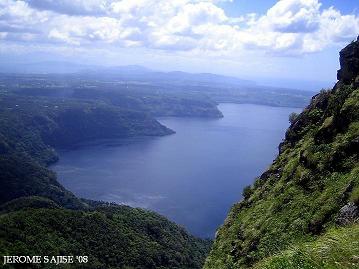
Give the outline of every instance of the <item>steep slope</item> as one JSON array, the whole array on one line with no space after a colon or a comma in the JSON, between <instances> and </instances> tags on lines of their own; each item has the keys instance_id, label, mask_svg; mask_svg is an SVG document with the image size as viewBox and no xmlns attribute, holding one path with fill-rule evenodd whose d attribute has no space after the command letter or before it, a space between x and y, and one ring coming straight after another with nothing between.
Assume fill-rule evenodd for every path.
<instances>
[{"instance_id":1,"label":"steep slope","mask_svg":"<svg viewBox=\"0 0 359 269\"><path fill-rule=\"evenodd\" d=\"M340 56L341 69L338 73L339 81L331 91L324 91L313 97L311 103L301 114L294 118L283 142L280 146L280 153L269 169L256 180L254 184L243 191L243 200L232 208L223 226L219 229L212 249L204 268L279 268L359 268L359 262L357 254L357 242L352 238L358 238L358 224L354 224L358 218L359 192L359 48L359 39L341 51ZM333 248L330 243L331 232L338 236L340 244ZM318 246L324 251L312 251L313 257L307 255L310 247ZM336 232L332 230L339 225L345 226Z\"/></svg>"},{"instance_id":2,"label":"steep slope","mask_svg":"<svg viewBox=\"0 0 359 269\"><path fill-rule=\"evenodd\" d=\"M323 269L344 268L358 268L357 254L359 253L359 246L357 243L359 240L359 225L351 225L353 226L332 228L312 242L301 243L293 246L289 249L262 261L254 266L255 269L288 269L319 268Z\"/></svg>"},{"instance_id":3,"label":"steep slope","mask_svg":"<svg viewBox=\"0 0 359 269\"><path fill-rule=\"evenodd\" d=\"M32 159L23 155L4 155L0 157L0 182L1 186L0 191L0 205L20 197L32 196L35 195L48 198L52 200L58 204L67 208L76 209L87 208L86 204L81 201L70 192L64 188L61 184L59 184L54 173L46 168L40 165Z\"/></svg>"}]
</instances>

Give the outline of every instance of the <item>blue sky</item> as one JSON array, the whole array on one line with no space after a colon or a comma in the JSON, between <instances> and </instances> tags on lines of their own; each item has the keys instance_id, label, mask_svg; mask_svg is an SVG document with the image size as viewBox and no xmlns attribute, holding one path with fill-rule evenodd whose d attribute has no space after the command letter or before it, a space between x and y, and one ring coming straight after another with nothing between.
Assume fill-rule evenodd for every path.
<instances>
[{"instance_id":1,"label":"blue sky","mask_svg":"<svg viewBox=\"0 0 359 269\"><path fill-rule=\"evenodd\" d=\"M9 0L0 0L0 62L69 61L97 65L120 65L137 64L160 70L180 70L194 72L208 72L232 75L252 79L288 79L334 81L338 64L338 52L346 44L357 37L359 33L359 0L282 0L278 1L266 0L76 0L25 0L21 1Z\"/></svg>"},{"instance_id":2,"label":"blue sky","mask_svg":"<svg viewBox=\"0 0 359 269\"><path fill-rule=\"evenodd\" d=\"M270 8L278 1L274 0L235 0L233 1L229 1L220 3L220 6L226 10L227 14L234 16L243 15L249 13L264 13ZM359 5L358 1L354 0L325 0L320 2L323 9L333 6L340 10L342 12L346 14L352 14L350 13L359 14Z\"/></svg>"}]
</instances>

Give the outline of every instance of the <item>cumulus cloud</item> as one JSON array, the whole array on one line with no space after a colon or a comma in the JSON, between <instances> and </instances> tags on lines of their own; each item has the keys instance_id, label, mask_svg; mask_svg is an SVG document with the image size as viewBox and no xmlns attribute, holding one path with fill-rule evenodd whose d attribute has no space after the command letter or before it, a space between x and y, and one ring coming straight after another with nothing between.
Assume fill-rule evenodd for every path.
<instances>
[{"instance_id":1,"label":"cumulus cloud","mask_svg":"<svg viewBox=\"0 0 359 269\"><path fill-rule=\"evenodd\" d=\"M313 0L287 0L285 1L280 1L274 6L268 10L267 15L260 19L264 20L259 23L264 23L271 27L275 31L285 33L307 33L317 31L320 24L320 8L321 4L317 1Z\"/></svg>"},{"instance_id":2,"label":"cumulus cloud","mask_svg":"<svg viewBox=\"0 0 359 269\"><path fill-rule=\"evenodd\" d=\"M24 42L52 43L56 44L60 43L72 46L104 46L139 47L172 51L183 51L234 53L245 50L257 50L280 55L298 55L320 51L329 46L342 43L355 38L359 31L359 17L352 15L344 15L333 7L324 10L318 0L280 0L264 14L249 14L237 18L229 17L219 4L220 0L56 0L0 0L0 39L5 40L20 40Z\"/></svg>"},{"instance_id":3,"label":"cumulus cloud","mask_svg":"<svg viewBox=\"0 0 359 269\"><path fill-rule=\"evenodd\" d=\"M93 42L98 42L111 43L128 38L128 34L123 35L124 31L119 21L115 19L106 17L80 17L59 16L52 21L48 34L48 38L66 42L68 43L77 45L86 44ZM130 29L125 29L128 31Z\"/></svg>"},{"instance_id":4,"label":"cumulus cloud","mask_svg":"<svg viewBox=\"0 0 359 269\"><path fill-rule=\"evenodd\" d=\"M319 51L328 46L338 43L347 42L355 38L359 33L359 18L353 15L343 15L337 10L332 7L328 9L321 10L321 3L317 0L280 0L278 3L268 10L266 14L253 21L250 26L245 32L249 33L248 39L248 43L261 48L269 50L272 48L272 52L276 53L297 54L309 53Z\"/></svg>"}]
</instances>

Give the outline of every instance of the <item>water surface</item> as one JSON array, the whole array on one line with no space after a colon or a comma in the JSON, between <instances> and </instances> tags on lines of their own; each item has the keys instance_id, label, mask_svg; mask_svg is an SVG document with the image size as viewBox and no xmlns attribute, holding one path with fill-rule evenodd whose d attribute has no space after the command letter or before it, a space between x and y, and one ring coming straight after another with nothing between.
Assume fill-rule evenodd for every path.
<instances>
[{"instance_id":1,"label":"water surface","mask_svg":"<svg viewBox=\"0 0 359 269\"><path fill-rule=\"evenodd\" d=\"M152 209L166 216L177 223L186 227L191 233L203 237L213 237L217 227L222 224L232 204L240 200L243 187L249 184L267 168L277 154L277 148L288 126L288 115L292 112L299 112L299 109L240 104L220 104L219 108L225 116L221 119L185 118L159 118L161 123L176 131L173 135L162 137L144 137L107 141L97 144L60 152L60 161L51 168L58 173L60 183L80 197L126 204L137 207Z\"/></svg>"}]
</instances>

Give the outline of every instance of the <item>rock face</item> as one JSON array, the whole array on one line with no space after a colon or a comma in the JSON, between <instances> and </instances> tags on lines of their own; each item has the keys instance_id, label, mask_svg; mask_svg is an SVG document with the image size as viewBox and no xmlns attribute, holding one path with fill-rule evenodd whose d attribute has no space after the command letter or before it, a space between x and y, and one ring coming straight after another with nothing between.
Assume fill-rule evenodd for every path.
<instances>
[{"instance_id":1,"label":"rock face","mask_svg":"<svg viewBox=\"0 0 359 269\"><path fill-rule=\"evenodd\" d=\"M349 84L354 83L357 87L359 84L359 75L358 77L359 71L359 36L357 40L358 41L353 42L343 49L340 53L340 64L341 68L342 69L338 70L337 76L338 80L344 82L345 84Z\"/></svg>"},{"instance_id":2,"label":"rock face","mask_svg":"<svg viewBox=\"0 0 359 269\"><path fill-rule=\"evenodd\" d=\"M341 226L347 225L354 222L358 217L359 219L359 213L358 206L353 203L348 203L348 204L344 206L340 209L339 214L336 221L338 225L343 225Z\"/></svg>"}]
</instances>

